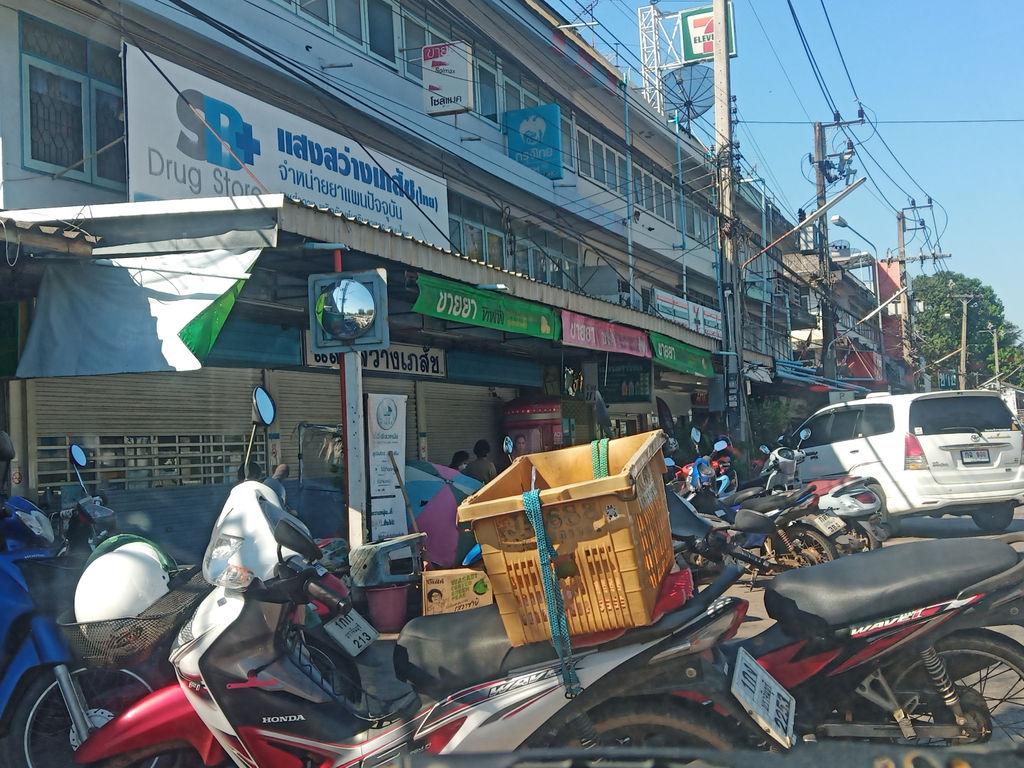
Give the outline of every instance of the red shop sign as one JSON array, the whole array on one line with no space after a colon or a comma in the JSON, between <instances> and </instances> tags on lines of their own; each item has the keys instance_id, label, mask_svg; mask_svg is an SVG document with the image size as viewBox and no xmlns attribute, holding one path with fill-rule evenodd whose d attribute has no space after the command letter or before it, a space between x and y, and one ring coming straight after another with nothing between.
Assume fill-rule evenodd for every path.
<instances>
[{"instance_id":1,"label":"red shop sign","mask_svg":"<svg viewBox=\"0 0 1024 768\"><path fill-rule=\"evenodd\" d=\"M605 352L629 355L645 358L651 358L651 351L646 332L618 325L568 311L562 309L562 342L566 345Z\"/></svg>"}]
</instances>

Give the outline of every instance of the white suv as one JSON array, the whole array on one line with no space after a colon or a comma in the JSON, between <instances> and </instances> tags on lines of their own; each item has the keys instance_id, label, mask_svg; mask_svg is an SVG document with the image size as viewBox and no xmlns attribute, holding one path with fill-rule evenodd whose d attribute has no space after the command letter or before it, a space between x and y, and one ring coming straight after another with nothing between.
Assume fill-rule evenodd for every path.
<instances>
[{"instance_id":1,"label":"white suv","mask_svg":"<svg viewBox=\"0 0 1024 768\"><path fill-rule=\"evenodd\" d=\"M863 476L883 500L882 518L894 532L899 518L917 515L968 515L985 531L1002 531L1011 524L1016 505L1024 501L1024 463L1021 426L997 393L986 391L947 391L901 395L872 394L863 399L830 406L819 410L801 426L812 433L801 444L807 455L801 471L805 479L845 474Z\"/></svg>"}]
</instances>

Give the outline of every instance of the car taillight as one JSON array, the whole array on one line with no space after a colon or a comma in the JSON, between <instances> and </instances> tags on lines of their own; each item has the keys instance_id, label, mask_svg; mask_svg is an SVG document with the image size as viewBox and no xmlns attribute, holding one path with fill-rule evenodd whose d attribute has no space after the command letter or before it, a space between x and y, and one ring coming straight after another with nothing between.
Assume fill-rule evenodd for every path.
<instances>
[{"instance_id":1,"label":"car taillight","mask_svg":"<svg viewBox=\"0 0 1024 768\"><path fill-rule=\"evenodd\" d=\"M914 434L907 433L905 437L905 470L923 470L928 468L928 463L921 446L920 442Z\"/></svg>"}]
</instances>

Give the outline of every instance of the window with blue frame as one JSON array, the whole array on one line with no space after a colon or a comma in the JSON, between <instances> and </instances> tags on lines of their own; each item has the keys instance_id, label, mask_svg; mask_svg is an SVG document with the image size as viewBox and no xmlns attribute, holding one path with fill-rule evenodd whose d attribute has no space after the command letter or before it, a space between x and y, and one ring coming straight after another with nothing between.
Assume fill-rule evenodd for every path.
<instances>
[{"instance_id":1,"label":"window with blue frame","mask_svg":"<svg viewBox=\"0 0 1024 768\"><path fill-rule=\"evenodd\" d=\"M23 164L27 168L118 190L124 189L126 182L126 162L124 140L124 106L121 63L118 51L26 14L20 14Z\"/></svg>"}]
</instances>

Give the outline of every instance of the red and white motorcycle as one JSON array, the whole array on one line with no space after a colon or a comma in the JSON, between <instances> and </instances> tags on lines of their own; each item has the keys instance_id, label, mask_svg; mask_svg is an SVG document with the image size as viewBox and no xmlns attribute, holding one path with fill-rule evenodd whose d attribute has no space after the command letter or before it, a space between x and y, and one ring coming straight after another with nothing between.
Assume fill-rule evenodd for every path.
<instances>
[{"instance_id":1,"label":"red and white motorcycle","mask_svg":"<svg viewBox=\"0 0 1024 768\"><path fill-rule=\"evenodd\" d=\"M373 627L354 610L344 589L316 564L321 553L301 523L285 511L273 489L259 482L246 482L234 488L213 531L203 566L206 579L216 587L181 631L170 655L180 683L156 692L90 736L74 756L79 763L153 756L191 745L208 766L228 757L245 768L300 768L311 765L375 764L401 752L504 751L524 746L633 741L641 743L655 734L665 742L726 746L729 738L678 692L686 686L686 658L734 635L743 617L741 600L723 597L726 580L687 602L690 583L686 572L667 575L656 612L663 616L650 627L574 640L571 659L561 660L549 642L511 648L496 606L459 613L416 618L407 624L396 642L381 641ZM313 630L294 621L295 609L312 601L325 609L327 622ZM572 699L566 695L574 675L581 690Z\"/></svg>"}]
</instances>

